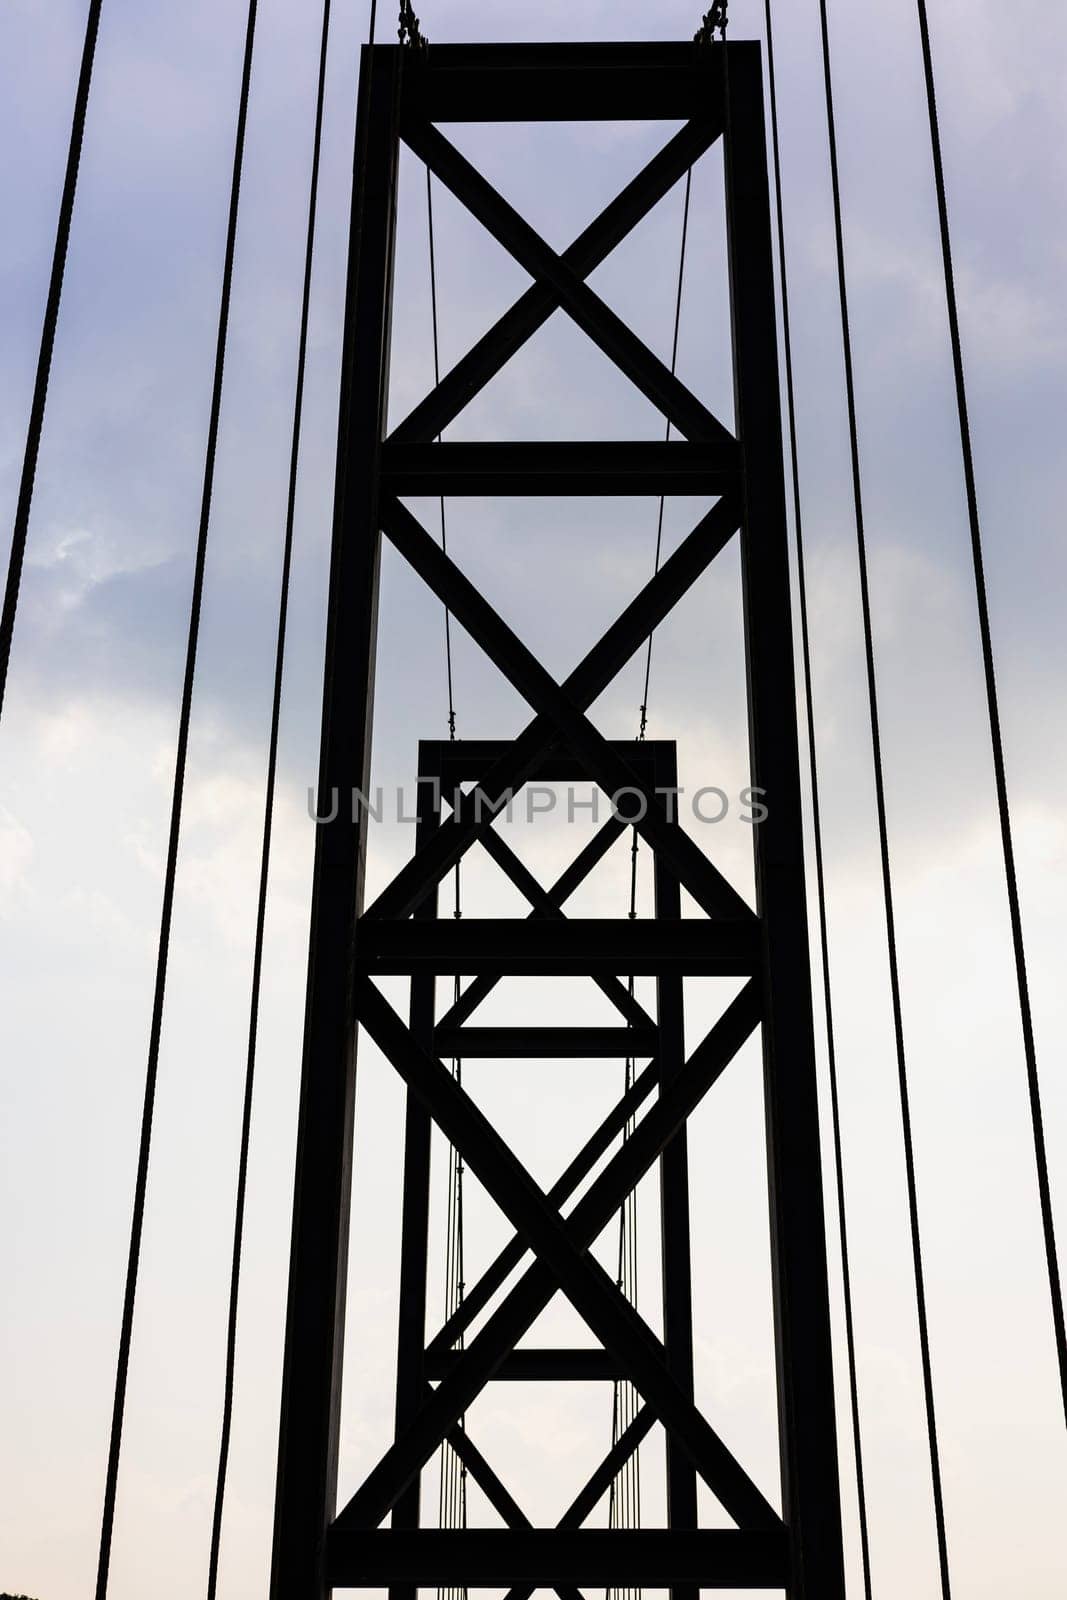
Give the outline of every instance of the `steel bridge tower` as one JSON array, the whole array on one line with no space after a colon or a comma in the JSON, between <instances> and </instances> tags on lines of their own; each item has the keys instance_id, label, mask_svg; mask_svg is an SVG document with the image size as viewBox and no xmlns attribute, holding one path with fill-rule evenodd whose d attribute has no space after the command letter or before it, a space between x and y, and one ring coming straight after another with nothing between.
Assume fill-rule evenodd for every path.
<instances>
[{"instance_id":1,"label":"steel bridge tower","mask_svg":"<svg viewBox=\"0 0 1067 1600\"><path fill-rule=\"evenodd\" d=\"M363 52L358 110L321 749L320 794L368 791L381 537L383 533L531 705L532 721L512 742L421 743L419 776L476 785L446 813L424 783L415 854L373 904L363 908L366 818L343 804L317 834L271 1589L273 1600L318 1600L336 1587L380 1586L410 1600L418 1586L550 1588L572 1600L578 1587L667 1587L681 1600L712 1588L784 1589L793 1600L841 1600L844 1586L808 944L772 256L759 47L756 43L370 47ZM694 1404L686 1120L748 1037L762 1038L782 1491L780 1515ZM402 504L402 495L685 495L717 501L562 684L556 682ZM732 538L740 539L752 783L764 789L768 816L754 831L756 908L733 890L656 794L676 782L671 743L609 743L588 719L588 707ZM336 1490L357 1029L374 1039L408 1086L395 1442L339 1512ZM723 137L737 433L728 432L586 284L590 273L717 138ZM402 139L532 276L532 286L396 429L385 434L399 147ZM674 443L435 443L444 426L560 306L674 424ZM562 254L551 249L439 132L440 123L599 119L679 120L684 126ZM528 1378L627 1377L643 1406L555 1529L533 1528L459 1419L494 1377ZM441 1057L645 1056L650 1064L549 1193L542 1192L449 1072ZM461 1352L448 1325L427 1343L426 1276L430 1125L439 1127L514 1227L515 1239L466 1299L483 1308L526 1248L534 1258ZM491 824L504 796L527 782L581 779L628 800L551 888L534 881ZM588 1250L642 1175L658 1164L663 1222L663 1339L631 1307ZM617 1028L480 1028L467 1018L501 975L587 975L616 1003ZM655 917L638 920L568 920L564 903L616 837L634 824L654 856ZM668 1527L633 1531L582 1527L619 1468L654 1422L666 1431ZM437 921L437 885L471 845L489 850L531 906L527 919ZM447 1438L502 1517L504 1529L419 1528L419 1474ZM682 985L686 975L729 975L747 980L704 1039L685 1056ZM521 1336L561 1289L598 1339L596 1350L524 1350ZM737 1524L729 1530L697 1526L698 1475ZM389 1006L374 980L397 973L411 978L408 1020ZM458 973L474 979L458 1004L439 1016L435 980ZM655 975L656 1004L648 1013L618 980L619 973ZM568 1212L565 1201L609 1151L610 1158ZM648 1096L633 1133L619 1146L618 1133ZM681 917L682 887L705 915Z\"/></svg>"}]
</instances>

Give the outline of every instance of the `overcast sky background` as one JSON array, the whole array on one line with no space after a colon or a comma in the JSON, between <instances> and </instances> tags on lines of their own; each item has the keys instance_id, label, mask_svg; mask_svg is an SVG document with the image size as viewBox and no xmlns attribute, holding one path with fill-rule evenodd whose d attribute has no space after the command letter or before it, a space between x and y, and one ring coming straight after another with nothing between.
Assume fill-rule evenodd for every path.
<instances>
[{"instance_id":1,"label":"overcast sky background","mask_svg":"<svg viewBox=\"0 0 1067 1600\"><path fill-rule=\"evenodd\" d=\"M106 0L0 741L0 1585L44 1600L80 1600L92 1588L139 1120L245 6ZM911 1085L954 1592L1051 1600L1067 1586L1061 1531L1066 1463L1001 879L914 7L887 2L831 8L859 407ZM204 1592L225 1338L225 1304L319 27L317 7L261 0L158 1105L110 1593L172 1600ZM1024 910L1056 1207L1062 1222L1067 1141L1062 913L1067 835L1062 450L1067 341L1063 310L1066 49L1059 7L1025 0L1006 15L987 0L930 5ZM938 1592L924 1441L868 746L815 3L778 6L776 41L850 1223L876 1594L932 1597ZM358 48L368 7L334 4L239 1348L238 1388L221 1589L228 1600L267 1592L313 829L305 799L314 777ZM778 1497L760 1098L755 1047L733 1065L693 1122L698 1390L713 1421L770 1498ZM0 13L0 501L11 526L84 22L84 4L10 0ZM564 673L651 570L655 503L454 502L449 549L554 672ZM361 1052L342 1489L351 1488L389 1440L402 1096L374 1051ZM736 551L727 550L657 636L649 732L679 740L684 783L747 781ZM450 438L656 438L655 411L559 313L450 430ZM446 130L554 245L564 246L673 131L667 125ZM471 1430L535 1520L552 1520L610 1441L610 1394L496 1387L470 1417ZM417 738L445 734L441 611L387 552L383 574L375 781L410 783ZM425 0L419 10L431 40L689 38L700 9L673 0ZM537 1069L478 1064L465 1080L547 1183L618 1091L610 1062ZM731 420L719 154L695 173L679 370L728 425ZM512 301L525 274L437 188L439 297L445 367ZM594 286L663 357L669 355L682 188L679 185L593 278ZM427 391L432 373L422 168L402 160L391 415L398 420ZM455 644L459 733L508 737L525 719L519 700L462 635ZM557 821L513 830L516 847L545 880L585 836ZM751 886L750 837L735 819L696 832L742 891ZM602 1014L548 988L501 996L484 1019ZM595 707L597 723L614 738L635 733L641 680L634 662ZM613 858L575 901L576 913L617 916L624 908L626 861ZM410 828L382 826L372 841L371 893L411 851ZM642 1191L642 1309L655 1324L655 1186ZM470 1185L470 1266L489 1259L503 1226ZM689 1029L694 1044L730 986L691 984ZM515 896L473 866L467 906L518 910ZM840 1414L851 1582L859 1580L844 1394ZM660 1453L650 1442L644 1473L648 1521L661 1514ZM763 5L733 0L733 37L759 36ZM703 505L668 506L667 546L688 532ZM557 1308L537 1331L547 1342L571 1337ZM392 7L380 7L379 38L392 37Z\"/></svg>"}]
</instances>

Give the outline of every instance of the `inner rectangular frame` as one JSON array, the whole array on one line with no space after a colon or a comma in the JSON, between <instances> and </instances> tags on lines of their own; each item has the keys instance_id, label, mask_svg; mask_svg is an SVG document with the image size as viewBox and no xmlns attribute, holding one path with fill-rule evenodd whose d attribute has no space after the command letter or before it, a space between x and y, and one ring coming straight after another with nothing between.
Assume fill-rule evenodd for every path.
<instances>
[{"instance_id":1,"label":"inner rectangular frame","mask_svg":"<svg viewBox=\"0 0 1067 1600\"><path fill-rule=\"evenodd\" d=\"M448 1348L439 1334L426 1343L427 1225L429 1212L432 1117L409 1090L405 1124L396 1423L400 1431L420 1405L424 1383L449 1371ZM691 1400L694 1390L688 1156L684 1125L659 1156L663 1344L671 1371ZM442 805L463 783L480 780L509 745L505 740L420 740L418 755L418 830L422 839L439 824ZM530 1380L609 1379L626 1376L609 1350L521 1350L498 1368L493 1378ZM658 974L654 1010L654 1082L660 1091L672 1082L685 1060L684 1013L681 971ZM668 1432L666 1437L667 1519L671 1529L688 1533L698 1530L696 1471ZM615 741L615 746L653 788L675 789L678 781L676 745L672 740ZM432 970L412 975L410 1011L412 1029L431 1048L442 1048ZM558 747L547 753L526 779L532 783L574 783L588 780L587 768L569 751ZM681 914L678 882L658 860L654 865L654 914L675 922ZM418 1475L392 1512L392 1529L410 1532L420 1527L420 1484ZM574 1057L583 1055L585 1027L577 1025L555 1030L571 1039ZM390 1588L390 1600L414 1600L415 1585L395 1581ZM673 1585L673 1600L697 1600L696 1589L690 1585ZM431 896L415 915L430 921L438 916L436 896ZM644 1054L637 1031L632 1033L634 1054ZM527 1066L535 1066L536 1055L520 1051Z\"/></svg>"}]
</instances>

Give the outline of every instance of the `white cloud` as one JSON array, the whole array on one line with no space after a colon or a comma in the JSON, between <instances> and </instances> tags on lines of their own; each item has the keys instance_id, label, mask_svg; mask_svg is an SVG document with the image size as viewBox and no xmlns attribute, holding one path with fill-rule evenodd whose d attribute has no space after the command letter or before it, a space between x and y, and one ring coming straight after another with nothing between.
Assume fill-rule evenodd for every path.
<instances>
[{"instance_id":1,"label":"white cloud","mask_svg":"<svg viewBox=\"0 0 1067 1600\"><path fill-rule=\"evenodd\" d=\"M6 910L13 905L15 891L25 880L34 856L34 846L32 836L28 828L13 815L6 807L0 806L0 893L4 898L0 904Z\"/></svg>"}]
</instances>

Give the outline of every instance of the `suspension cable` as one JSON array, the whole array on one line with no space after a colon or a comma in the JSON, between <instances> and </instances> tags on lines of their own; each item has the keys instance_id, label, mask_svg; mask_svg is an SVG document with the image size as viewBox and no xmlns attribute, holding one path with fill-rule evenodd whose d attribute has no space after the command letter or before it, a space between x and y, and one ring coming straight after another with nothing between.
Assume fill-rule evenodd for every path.
<instances>
[{"instance_id":1,"label":"suspension cable","mask_svg":"<svg viewBox=\"0 0 1067 1600\"><path fill-rule=\"evenodd\" d=\"M463 1180L465 1167L459 1151L450 1143L448 1160L445 1283L445 1323L461 1310L465 1293ZM441 1445L438 1496L438 1523L441 1528L465 1528L467 1524L467 1467L447 1439ZM432 174L426 165L426 192L434 386L440 384L440 358L435 239L432 196ZM451 641L451 617L447 604L444 608L445 652L449 740L455 743L457 735ZM401 25L413 25L410 41L416 47L424 41L410 7L401 10ZM454 869L454 920L462 918L461 871L458 860ZM466 1587L437 1588L438 1600L468 1600ZM442 550L447 554L447 532L445 496L439 496L439 509ZM457 1085L462 1087L462 1060L454 1056L450 1067ZM461 998L461 978L454 976L453 1004ZM462 1350L465 1341L461 1332L454 1348ZM460 1416L458 1426L464 1428L465 1418Z\"/></svg>"},{"instance_id":2,"label":"suspension cable","mask_svg":"<svg viewBox=\"0 0 1067 1600\"><path fill-rule=\"evenodd\" d=\"M1063 1407L1067 1420L1067 1336L1053 1215L1043 1117L1004 756L967 399L948 215L947 201L926 4L917 0L945 287L963 467L1000 831L1019 1001L1046 1262Z\"/></svg>"},{"instance_id":3,"label":"suspension cable","mask_svg":"<svg viewBox=\"0 0 1067 1600\"><path fill-rule=\"evenodd\" d=\"M256 20L257 0L249 0L232 172L217 337L188 630L187 647L178 732L142 1118L109 1443L95 1600L106 1600L132 1332L144 1214L165 993L193 691L221 401Z\"/></svg>"},{"instance_id":4,"label":"suspension cable","mask_svg":"<svg viewBox=\"0 0 1067 1600\"><path fill-rule=\"evenodd\" d=\"M631 1304L636 1304L638 1284L637 1221L637 1190L630 1190L619 1209L616 1286ZM632 1451L609 1486L608 1527L638 1527L641 1523L641 1485L638 1450ZM672 375L676 372L690 206L692 167L686 171L680 245L674 308L670 370ZM612 1420L612 1446L616 1444L637 1416L638 1394L630 1380L616 1379L613 1385ZM653 634L647 643L638 734L639 742L646 738ZM638 839L636 827L632 830L628 919L636 919ZM652 575L659 571L662 553L665 495L659 496ZM636 1059L627 1056L624 1066L624 1094L631 1089L636 1073ZM607 1592L617 1600L638 1592L630 1589L615 1589ZM623 1142L630 1136L635 1122L631 1117L623 1128ZM628 992L633 999L636 982L631 974L628 980ZM667 419L664 442L670 442L672 425Z\"/></svg>"},{"instance_id":5,"label":"suspension cable","mask_svg":"<svg viewBox=\"0 0 1067 1600\"><path fill-rule=\"evenodd\" d=\"M692 166L686 172L680 249L675 301L670 372L675 375L677 360L685 258L689 217L692 171ZM642 702L639 709L640 719L638 738L644 740L647 724L647 711L654 630L650 634L647 642ZM653 568L653 577L658 573L661 559L665 496L661 494L658 505L656 541ZM672 424L668 417L665 430L665 442L671 442Z\"/></svg>"},{"instance_id":6,"label":"suspension cable","mask_svg":"<svg viewBox=\"0 0 1067 1600\"><path fill-rule=\"evenodd\" d=\"M103 0L90 0L74 107L69 145L44 316L10 551L3 607L0 617L0 715L3 704L29 524L68 247L101 10Z\"/></svg>"},{"instance_id":7,"label":"suspension cable","mask_svg":"<svg viewBox=\"0 0 1067 1600\"><path fill-rule=\"evenodd\" d=\"M821 968L826 1034L833 1151L842 1278L852 1436L854 1450L863 1582L866 1600L872 1596L868 1524L860 1420L853 1307L846 1212L838 1078L829 943L808 610L789 301L775 73L771 0L765 0L769 101L782 311L783 343L797 564L801 647L811 789Z\"/></svg>"},{"instance_id":8,"label":"suspension cable","mask_svg":"<svg viewBox=\"0 0 1067 1600\"><path fill-rule=\"evenodd\" d=\"M608 1528L635 1528L641 1526L641 1482L639 1449L629 1452L609 1485ZM636 1187L628 1191L619 1209L616 1286L631 1305L636 1305L638 1288L637 1207ZM611 1440L613 1449L635 1420L639 1407L637 1391L629 1379L616 1379L613 1383ZM633 828L630 855L630 884L628 920L636 920L638 843L637 831ZM624 1066L624 1096L631 1090L636 1076L636 1063L634 1057L627 1057ZM616 1588L607 1590L608 1599L623 1600L640 1592L634 1588ZM636 1119L635 1114L627 1118L622 1131L623 1144L632 1135ZM630 974L627 984L630 999L635 995L635 978Z\"/></svg>"},{"instance_id":9,"label":"suspension cable","mask_svg":"<svg viewBox=\"0 0 1067 1600\"><path fill-rule=\"evenodd\" d=\"M849 317L827 10L826 0L820 0L820 12L824 81L850 453L871 738L893 1022L897 1065L911 1245L924 1398L942 1597L949 1600L950 1582L940 1460L937 1432L909 1094L905 1048L880 733L862 495L851 334Z\"/></svg>"},{"instance_id":10,"label":"suspension cable","mask_svg":"<svg viewBox=\"0 0 1067 1600\"><path fill-rule=\"evenodd\" d=\"M269 880L282 694L306 362L331 1L323 0L321 36L310 175L306 240L291 437L291 445L275 651L275 662L252 971L245 1080L237 1179L227 1325L223 1407L209 1559L207 1600L215 1600L233 1408L239 1295L256 1060L268 885Z\"/></svg>"},{"instance_id":11,"label":"suspension cable","mask_svg":"<svg viewBox=\"0 0 1067 1600\"><path fill-rule=\"evenodd\" d=\"M426 170L426 191L429 255L434 383L436 388L440 383L440 372L435 242L432 197L432 178L428 164ZM450 611L446 604L444 612L446 673L448 701L448 722L450 741L456 738L456 719L453 684ZM443 494L439 497L439 510L442 551L447 554L447 536L445 498ZM442 439L438 433L437 443Z\"/></svg>"}]
</instances>

